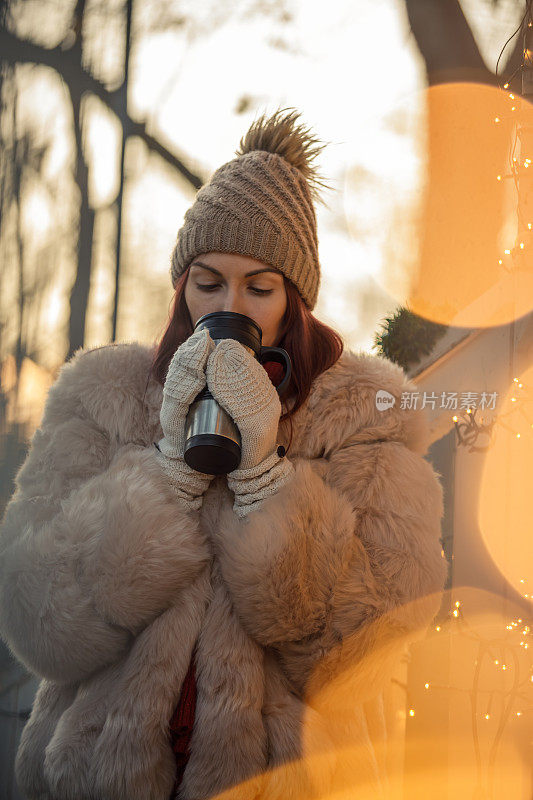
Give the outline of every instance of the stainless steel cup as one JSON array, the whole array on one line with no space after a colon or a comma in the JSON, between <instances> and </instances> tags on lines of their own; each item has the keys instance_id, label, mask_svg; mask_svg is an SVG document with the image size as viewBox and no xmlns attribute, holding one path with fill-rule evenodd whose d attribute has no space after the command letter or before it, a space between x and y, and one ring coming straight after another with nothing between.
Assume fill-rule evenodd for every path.
<instances>
[{"instance_id":1,"label":"stainless steel cup","mask_svg":"<svg viewBox=\"0 0 533 800\"><path fill-rule=\"evenodd\" d=\"M241 459L241 438L238 428L230 416L219 404L206 386L195 399L189 409L185 423L185 442L184 459L188 465L197 471L207 474L226 474L237 468ZM241 314L223 311L210 313L200 317L195 326L195 330L207 327L215 344L226 338L236 339L256 358L262 363L266 361L275 361L285 366L285 376L277 388L278 393L282 394L289 381L292 368L290 358L287 352L281 348L273 347L261 347L262 332L260 327L253 319Z\"/></svg>"}]
</instances>

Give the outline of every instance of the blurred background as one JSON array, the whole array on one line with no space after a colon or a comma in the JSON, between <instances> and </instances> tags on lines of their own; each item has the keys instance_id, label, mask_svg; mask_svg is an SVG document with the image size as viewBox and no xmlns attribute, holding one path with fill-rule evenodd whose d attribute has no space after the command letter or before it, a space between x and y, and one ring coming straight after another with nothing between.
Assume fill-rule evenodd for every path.
<instances>
[{"instance_id":1,"label":"blurred background","mask_svg":"<svg viewBox=\"0 0 533 800\"><path fill-rule=\"evenodd\" d=\"M185 213L199 188L219 165L231 159L242 135L260 113L291 106L327 145L318 162L331 188L317 208L322 284L315 315L341 332L347 347L391 358L416 381L431 421L432 445L428 456L443 479L446 505L442 548L451 570L441 615L430 638L407 654L389 705L392 724L390 755L398 797L494 797L503 785L508 797L532 800L533 667L527 650L533 586L528 487L532 459L533 399L527 380L533 358L531 223L533 138L529 0L293 0L0 0L0 512L14 490L13 480L41 418L45 396L60 367L77 349L121 341L154 342L166 326L172 295L169 257ZM19 798L12 773L14 754L37 684L4 649L0 667L0 798ZM468 626L488 659L485 665L464 625L464 597L470 602ZM433 765L431 785L420 780L422 762ZM513 646L517 660L496 650ZM440 689L428 692L436 671ZM522 667L515 684L508 675Z\"/></svg>"}]
</instances>

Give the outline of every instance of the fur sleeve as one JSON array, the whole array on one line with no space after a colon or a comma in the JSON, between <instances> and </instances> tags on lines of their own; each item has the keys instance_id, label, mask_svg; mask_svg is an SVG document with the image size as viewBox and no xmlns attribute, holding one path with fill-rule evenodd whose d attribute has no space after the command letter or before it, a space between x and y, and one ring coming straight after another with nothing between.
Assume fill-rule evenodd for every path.
<instances>
[{"instance_id":1,"label":"fur sleeve","mask_svg":"<svg viewBox=\"0 0 533 800\"><path fill-rule=\"evenodd\" d=\"M295 683L305 683L305 677L324 654L350 637L352 653L368 643L368 627L386 617L388 637L425 629L438 611L447 568L441 554L440 523L443 511L441 486L429 463L399 443L388 442L369 445L355 445L336 451L329 460L294 460L295 472L293 479L242 522L226 508L216 539L216 552L238 613L248 632L264 645L276 648Z\"/></svg>"},{"instance_id":2,"label":"fur sleeve","mask_svg":"<svg viewBox=\"0 0 533 800\"><path fill-rule=\"evenodd\" d=\"M81 680L120 657L138 632L162 611L174 604L181 590L193 580L208 558L208 549L200 531L198 514L182 508L155 456L155 448L137 444L111 445L109 431L102 430L73 398L72 388L85 362L82 358L68 364L50 391L41 425L34 435L26 460L16 477L16 490L8 505L0 529L0 633L16 658L38 676L64 683Z\"/></svg>"}]
</instances>

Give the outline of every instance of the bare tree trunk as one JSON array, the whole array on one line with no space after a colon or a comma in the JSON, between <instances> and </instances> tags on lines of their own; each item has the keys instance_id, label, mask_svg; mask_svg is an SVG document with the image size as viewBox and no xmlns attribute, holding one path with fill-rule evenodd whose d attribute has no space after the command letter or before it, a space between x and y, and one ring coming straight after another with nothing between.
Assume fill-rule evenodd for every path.
<instances>
[{"instance_id":1,"label":"bare tree trunk","mask_svg":"<svg viewBox=\"0 0 533 800\"><path fill-rule=\"evenodd\" d=\"M117 327L119 292L122 240L122 225L125 171L125 155L127 140L127 123L128 117L127 110L130 54L131 46L131 32L133 0L126 0L125 4L126 20L126 34L124 64L124 76L119 92L119 117L121 124L121 147L120 166L119 187L116 200L117 216L116 249L115 276L115 289L112 320L112 342L116 341L117 335Z\"/></svg>"},{"instance_id":2,"label":"bare tree trunk","mask_svg":"<svg viewBox=\"0 0 533 800\"><path fill-rule=\"evenodd\" d=\"M16 217L15 228L16 248L18 267L18 327L15 351L16 386L18 395L20 370L25 354L23 330L24 326L25 297L24 274L24 255L23 236L21 228L21 187L23 154L19 151L18 140L17 110L18 94L15 80L13 75L12 118L13 144L13 161L12 165L13 195Z\"/></svg>"},{"instance_id":3,"label":"bare tree trunk","mask_svg":"<svg viewBox=\"0 0 533 800\"><path fill-rule=\"evenodd\" d=\"M486 83L494 83L494 76L486 67L458 0L406 0L406 7L410 26L425 62L429 85L445 82L458 81L466 81Z\"/></svg>"},{"instance_id":4,"label":"bare tree trunk","mask_svg":"<svg viewBox=\"0 0 533 800\"><path fill-rule=\"evenodd\" d=\"M458 0L405 0L405 4L410 26L421 54L424 58L429 86L439 83L460 81L497 85L496 75L486 66ZM521 63L522 55L522 44L519 36L505 69L507 75L512 74Z\"/></svg>"},{"instance_id":5,"label":"bare tree trunk","mask_svg":"<svg viewBox=\"0 0 533 800\"><path fill-rule=\"evenodd\" d=\"M67 84L72 106L76 153L75 154L75 180L80 193L79 220L79 232L77 244L77 264L76 275L70 296L70 307L67 360L78 349L84 345L85 335L85 323L89 297L91 273L94 220L94 210L90 208L88 193L88 167L84 157L82 132L83 128L82 108L83 88L76 82L72 81ZM71 54L82 67L82 26L86 0L78 0L74 14L74 27L76 39Z\"/></svg>"}]
</instances>

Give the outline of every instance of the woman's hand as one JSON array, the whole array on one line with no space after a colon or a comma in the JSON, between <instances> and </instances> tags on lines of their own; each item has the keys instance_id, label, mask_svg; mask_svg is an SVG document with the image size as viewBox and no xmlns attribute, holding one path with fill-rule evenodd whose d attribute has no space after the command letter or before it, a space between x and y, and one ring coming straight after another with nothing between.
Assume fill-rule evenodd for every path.
<instances>
[{"instance_id":1,"label":"woman's hand","mask_svg":"<svg viewBox=\"0 0 533 800\"><path fill-rule=\"evenodd\" d=\"M163 389L163 400L160 413L160 419L164 437L158 442L160 450L156 454L178 495L190 508L197 509L201 506L202 497L214 476L198 472L187 465L184 460L185 432L185 421L190 405L206 384L205 370L208 358L215 346L207 329L201 329L194 333L178 347L170 363Z\"/></svg>"},{"instance_id":2,"label":"woman's hand","mask_svg":"<svg viewBox=\"0 0 533 800\"><path fill-rule=\"evenodd\" d=\"M235 494L234 511L241 517L258 507L263 498L276 492L293 474L292 464L287 459L279 457L276 445L281 408L279 397L264 368L241 343L232 339L226 339L218 343L208 359L206 372L208 387L218 402L231 416L238 428L241 436L242 457L238 469L228 474L228 484Z\"/></svg>"}]
</instances>

